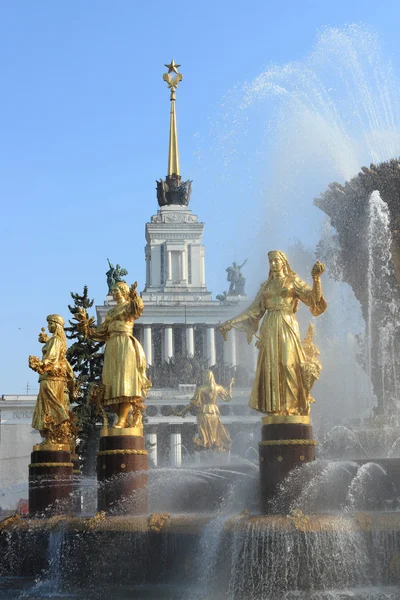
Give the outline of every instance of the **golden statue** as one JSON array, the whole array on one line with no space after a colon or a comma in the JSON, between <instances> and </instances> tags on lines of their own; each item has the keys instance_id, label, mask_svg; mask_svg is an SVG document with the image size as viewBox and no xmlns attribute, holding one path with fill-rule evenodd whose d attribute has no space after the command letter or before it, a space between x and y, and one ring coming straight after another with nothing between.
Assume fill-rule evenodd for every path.
<instances>
[{"instance_id":1,"label":"golden statue","mask_svg":"<svg viewBox=\"0 0 400 600\"><path fill-rule=\"evenodd\" d=\"M80 331L87 337L97 341L105 342L104 361L102 376L102 395L101 402L103 406L112 406L118 418L115 428L124 428L128 426L140 427L142 423L142 414L145 408L143 402L151 383L146 376L146 358L141 345L133 335L134 321L140 317L143 312L144 305L142 300L136 291L137 282L130 287L124 282L117 282L112 289L112 295L117 304L107 314L103 323L98 326L94 326L94 318L89 318L84 308L76 316ZM129 413L133 413L130 421Z\"/></svg>"},{"instance_id":2,"label":"golden statue","mask_svg":"<svg viewBox=\"0 0 400 600\"><path fill-rule=\"evenodd\" d=\"M47 317L48 329L52 337L47 336L43 327L38 337L38 341L43 344L42 360L35 356L29 356L29 367L39 373L39 379L40 387L32 422L32 427L40 431L41 436L46 439L39 445L44 448L53 449L55 445L69 445L70 438L69 407L69 395L74 393L74 374L71 366L66 359L67 342L64 330L64 319L59 315L54 314Z\"/></svg>"},{"instance_id":3,"label":"golden statue","mask_svg":"<svg viewBox=\"0 0 400 600\"><path fill-rule=\"evenodd\" d=\"M192 439L198 449L203 449L221 451L229 451L231 447L231 439L229 433L222 424L219 418L220 412L217 405L218 397L228 403L232 398L232 387L234 379L231 380L228 390L215 382L214 375L210 369L203 373L203 385L198 387L189 405L184 408L178 415L184 417L187 412L194 406L198 409L197 415L198 437Z\"/></svg>"},{"instance_id":4,"label":"golden statue","mask_svg":"<svg viewBox=\"0 0 400 600\"><path fill-rule=\"evenodd\" d=\"M259 350L256 374L249 403L251 408L270 415L309 415L311 398L310 393L312 385L317 378L321 367L318 360L318 351L312 342L312 328L309 332L303 347L301 343L298 323L295 315L300 300L309 307L313 316L318 316L326 310L327 304L323 296L320 278L325 269L324 265L317 260L312 269L313 288L303 282L291 268L285 254L280 251L272 251L268 253L270 268L268 280L262 284L256 298L249 308L238 316L224 323L218 328L226 339L227 332L233 327L246 331L249 344L258 329L260 320L264 317L256 344Z\"/></svg>"}]
</instances>

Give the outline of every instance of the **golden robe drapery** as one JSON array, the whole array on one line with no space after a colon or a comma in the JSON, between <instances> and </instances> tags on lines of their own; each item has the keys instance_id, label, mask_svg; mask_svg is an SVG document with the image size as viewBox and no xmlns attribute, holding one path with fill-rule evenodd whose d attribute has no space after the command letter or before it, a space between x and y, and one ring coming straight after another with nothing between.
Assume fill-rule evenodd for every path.
<instances>
[{"instance_id":1,"label":"golden robe drapery","mask_svg":"<svg viewBox=\"0 0 400 600\"><path fill-rule=\"evenodd\" d=\"M69 419L69 398L66 392L66 382L68 378L73 378L73 374L72 369L65 357L65 345L58 337L54 336L45 343L42 352L42 359L45 364L46 371L39 376L39 380L40 388L32 420L32 427L42 432L60 424Z\"/></svg>"},{"instance_id":2,"label":"golden robe drapery","mask_svg":"<svg viewBox=\"0 0 400 600\"><path fill-rule=\"evenodd\" d=\"M104 362L102 374L102 383L104 387L104 405L110 405L128 402L138 398L144 398L151 384L146 375L146 358L142 346L133 335L134 320L141 315L143 310L143 302L139 296L133 300L125 301L111 309L107 314L104 323L91 332L91 338L97 341L102 341L106 343L104 354Z\"/></svg>"},{"instance_id":3,"label":"golden robe drapery","mask_svg":"<svg viewBox=\"0 0 400 600\"><path fill-rule=\"evenodd\" d=\"M259 331L260 342L256 373L249 404L250 407L264 413L283 414L308 414L309 410L306 391L302 379L302 366L305 362L304 350L301 344L299 328L295 314L299 300L307 305L314 316L318 316L326 310L327 304L322 296L316 300L313 290L296 275L287 275L281 278L271 278L262 285L254 301L248 309L231 321L234 326L254 334L257 332L260 321L266 313Z\"/></svg>"},{"instance_id":4,"label":"golden robe drapery","mask_svg":"<svg viewBox=\"0 0 400 600\"><path fill-rule=\"evenodd\" d=\"M217 403L218 397L225 401L231 400L231 395L226 389L216 383L213 388L206 385L199 387L191 401L192 405L198 408L197 420L198 432L198 437L194 439L195 444L204 449L225 450L230 450L231 446L231 439L229 433L222 424L219 417L220 413Z\"/></svg>"}]
</instances>

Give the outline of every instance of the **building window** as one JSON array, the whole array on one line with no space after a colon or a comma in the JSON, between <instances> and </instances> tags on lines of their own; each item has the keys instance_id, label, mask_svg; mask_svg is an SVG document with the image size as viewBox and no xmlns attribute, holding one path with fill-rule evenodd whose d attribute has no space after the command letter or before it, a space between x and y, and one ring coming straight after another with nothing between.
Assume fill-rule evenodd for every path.
<instances>
[{"instance_id":1,"label":"building window","mask_svg":"<svg viewBox=\"0 0 400 600\"><path fill-rule=\"evenodd\" d=\"M172 251L171 254L171 263L172 271L171 278L173 283L179 283L181 278L180 261L180 253L176 251Z\"/></svg>"},{"instance_id":2,"label":"building window","mask_svg":"<svg viewBox=\"0 0 400 600\"><path fill-rule=\"evenodd\" d=\"M191 284L192 282L192 260L191 245L188 245L187 250L187 259L188 265L187 263L188 275L188 284Z\"/></svg>"},{"instance_id":3,"label":"building window","mask_svg":"<svg viewBox=\"0 0 400 600\"><path fill-rule=\"evenodd\" d=\"M160 276L161 284L164 284L165 280L164 275L165 255L165 248L163 243L160 247Z\"/></svg>"}]
</instances>

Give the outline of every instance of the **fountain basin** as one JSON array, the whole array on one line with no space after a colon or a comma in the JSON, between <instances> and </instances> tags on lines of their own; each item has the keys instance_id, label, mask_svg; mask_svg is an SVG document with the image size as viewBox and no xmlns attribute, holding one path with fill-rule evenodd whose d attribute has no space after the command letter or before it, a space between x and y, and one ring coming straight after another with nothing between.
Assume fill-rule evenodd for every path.
<instances>
[{"instance_id":1,"label":"fountain basin","mask_svg":"<svg viewBox=\"0 0 400 600\"><path fill-rule=\"evenodd\" d=\"M197 583L200 574L207 574L207 585L226 592L234 599L275 597L287 590L307 590L392 585L400 584L400 512L377 512L307 515L296 509L289 515L250 515L245 513L227 518L211 514L171 515L167 513L158 513L147 516L123 516L107 517L101 513L91 518L57 516L49 519L11 518L0 523L0 576L5 577L29 577L37 579L56 569L64 593L77 589L95 590L112 583L136 586L148 584L166 584L178 581L187 585Z\"/></svg>"}]
</instances>

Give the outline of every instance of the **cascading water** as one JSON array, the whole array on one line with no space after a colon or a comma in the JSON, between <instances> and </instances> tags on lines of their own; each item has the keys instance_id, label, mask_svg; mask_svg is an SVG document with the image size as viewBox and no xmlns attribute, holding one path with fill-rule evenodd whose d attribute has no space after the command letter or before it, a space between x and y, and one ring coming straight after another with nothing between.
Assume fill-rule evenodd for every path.
<instances>
[{"instance_id":1,"label":"cascading water","mask_svg":"<svg viewBox=\"0 0 400 600\"><path fill-rule=\"evenodd\" d=\"M394 528L392 532L374 526L368 511L382 507L385 493L392 494L391 484L383 468L371 461L361 466L351 461L316 461L291 472L278 493L273 508L277 514L273 516L250 515L246 513L233 517L225 510L205 528L198 546L198 582L191 590L190 597L201 598L209 597L234 600L320 600L332 598L384 599L397 600L396 591L383 589L378 584L388 578L382 565L395 561L400 547L397 535L398 521L394 520ZM371 546L371 534L375 541Z\"/></svg>"},{"instance_id":2,"label":"cascading water","mask_svg":"<svg viewBox=\"0 0 400 600\"><path fill-rule=\"evenodd\" d=\"M367 362L369 379L372 385L374 363L379 362L375 368L380 368L381 397L386 399L386 395L393 394L397 399L396 359L394 345L394 336L399 323L399 311L393 296L391 281L393 277L393 270L391 260L391 247L392 241L389 210L387 204L382 200L379 191L374 191L369 198L367 239L368 245L368 280L367 345ZM378 354L373 357L373 349L374 343L378 348ZM372 386L370 395L372 399Z\"/></svg>"},{"instance_id":3,"label":"cascading water","mask_svg":"<svg viewBox=\"0 0 400 600\"><path fill-rule=\"evenodd\" d=\"M20 596L22 598L43 598L47 597L51 598L61 594L61 569L62 551L64 539L64 531L62 527L57 530L49 532L47 555L47 568L44 573L39 576L30 590Z\"/></svg>"},{"instance_id":4,"label":"cascading water","mask_svg":"<svg viewBox=\"0 0 400 600\"><path fill-rule=\"evenodd\" d=\"M254 214L241 216L240 227L242 234L248 218L249 239L258 233L255 250L264 250L266 231L271 246L284 247L296 237L309 244L318 242L318 228L324 216L312 206L312 199L332 181L345 181L357 174L362 165L387 160L400 154L400 99L398 83L389 62L382 53L379 37L374 31L364 25L350 25L342 29L326 27L317 37L314 49L303 60L270 67L241 88L236 88L222 101L220 112L213 126L213 135L217 137L216 152L222 157L223 169L214 155L209 158L224 176L220 186L226 188L228 180L235 183L229 201L241 203L244 188L237 185L236 172L248 174L244 184L261 203L254 208L263 215L255 232ZM258 269L258 263L247 268Z\"/></svg>"}]
</instances>

